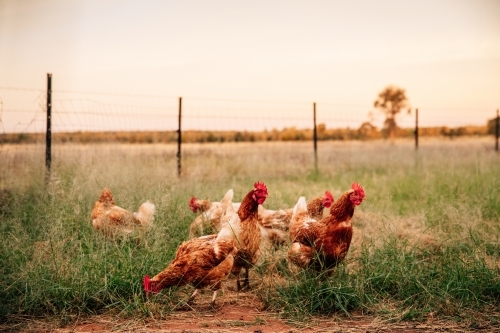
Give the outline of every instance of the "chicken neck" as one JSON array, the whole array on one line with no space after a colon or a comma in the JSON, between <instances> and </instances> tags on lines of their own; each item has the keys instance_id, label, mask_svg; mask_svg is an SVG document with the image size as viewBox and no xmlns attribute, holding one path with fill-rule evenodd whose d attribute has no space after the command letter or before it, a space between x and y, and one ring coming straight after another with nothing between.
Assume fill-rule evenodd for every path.
<instances>
[{"instance_id":1,"label":"chicken neck","mask_svg":"<svg viewBox=\"0 0 500 333\"><path fill-rule=\"evenodd\" d=\"M322 218L324 205L323 207L323 197L319 197L314 199L307 204L307 209L310 216L314 219L318 220Z\"/></svg>"},{"instance_id":2,"label":"chicken neck","mask_svg":"<svg viewBox=\"0 0 500 333\"><path fill-rule=\"evenodd\" d=\"M330 209L330 213L329 220L335 222L341 222L353 217L355 205L351 202L350 197L352 190L345 192L338 200L333 203Z\"/></svg>"}]
</instances>

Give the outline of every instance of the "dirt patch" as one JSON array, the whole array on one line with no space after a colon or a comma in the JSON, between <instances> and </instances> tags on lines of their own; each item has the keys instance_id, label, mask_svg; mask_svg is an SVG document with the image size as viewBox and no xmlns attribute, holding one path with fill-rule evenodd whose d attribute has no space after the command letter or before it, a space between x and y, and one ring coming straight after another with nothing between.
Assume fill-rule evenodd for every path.
<instances>
[{"instance_id":1,"label":"dirt patch","mask_svg":"<svg viewBox=\"0 0 500 333\"><path fill-rule=\"evenodd\" d=\"M416 322L406 322L390 323L379 318L360 315L327 317L314 317L302 322L280 318L279 314L262 310L262 304L255 295L248 293L240 293L237 299L230 297L218 299L218 303L214 309L210 305L210 295L201 296L194 305L183 305L161 318L125 318L108 314L75 319L72 324L65 327L57 327L52 323L27 319L21 326L0 327L0 332L27 332L32 333L53 332L66 333L75 332L86 333L109 332L132 332L136 333L151 332L165 333L226 332L246 332L261 333L284 332L288 333L303 332L342 332L359 333L378 332L382 333L445 332L500 332L500 327L493 327L488 324L472 326L468 324L448 321Z\"/></svg>"},{"instance_id":2,"label":"dirt patch","mask_svg":"<svg viewBox=\"0 0 500 333\"><path fill-rule=\"evenodd\" d=\"M490 326L478 327L468 327L450 322L414 323L387 323L375 318L356 316L349 319L328 318L314 318L307 322L293 322L279 319L276 315L259 311L251 307L245 306L234 306L226 305L215 311L201 311L195 310L188 313L175 313L162 320L139 320L116 318L105 315L85 318L67 327L59 328L51 328L44 325L35 325L25 329L14 331L31 333L54 332L68 333L73 332L89 333L100 332L132 332L136 333L149 332L167 333L225 332L247 332L260 333L283 332L289 333L310 332L344 332L357 333L382 332L391 333L464 332L500 332L500 328L495 328Z\"/></svg>"}]
</instances>

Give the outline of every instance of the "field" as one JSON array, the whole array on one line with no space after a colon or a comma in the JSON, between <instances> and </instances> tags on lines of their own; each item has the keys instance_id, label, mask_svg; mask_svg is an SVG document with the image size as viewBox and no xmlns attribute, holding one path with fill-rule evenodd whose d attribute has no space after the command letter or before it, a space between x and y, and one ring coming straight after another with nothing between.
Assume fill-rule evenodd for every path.
<instances>
[{"instance_id":1,"label":"field","mask_svg":"<svg viewBox=\"0 0 500 333\"><path fill-rule=\"evenodd\" d=\"M414 326L443 321L465 330L482 329L492 332L500 327L500 157L491 138L448 140L425 139L416 152L412 141L320 142L318 149L318 171L314 167L312 143L303 142L188 144L182 147L182 177L177 176L176 146L168 144L100 144L86 145L66 144L53 146L51 181L45 182L44 147L39 145L0 145L0 188L1 241L0 246L0 330L30 330L38 328L79 327L79 323L104 321L115 330L136 328L143 324L162 326L168 322L192 320L191 331L227 328L247 328L279 319L285 329L333 320L341 326L352 321ZM147 300L142 291L141 279L144 274L155 275L172 259L176 247L187 238L189 225L196 215L187 208L191 196L219 201L229 187L234 189L236 202L249 191L255 181L265 181L270 195L264 206L273 209L293 207L301 194L310 199L329 189L337 199L355 181L363 185L368 198L355 210L353 242L345 263L339 267L330 279L294 268L286 260L286 248L263 255L259 264L251 273L252 291L238 294L234 289L235 280L230 276L218 297L219 314L233 307L253 316L251 320L244 316L219 320L219 326L205 317L218 317L208 309L211 293L202 294L192 308L186 309L185 302L193 287L173 288ZM135 211L143 201L149 200L157 206L154 227L143 244L108 242L91 227L90 212L103 187L111 188L117 205Z\"/></svg>"}]
</instances>

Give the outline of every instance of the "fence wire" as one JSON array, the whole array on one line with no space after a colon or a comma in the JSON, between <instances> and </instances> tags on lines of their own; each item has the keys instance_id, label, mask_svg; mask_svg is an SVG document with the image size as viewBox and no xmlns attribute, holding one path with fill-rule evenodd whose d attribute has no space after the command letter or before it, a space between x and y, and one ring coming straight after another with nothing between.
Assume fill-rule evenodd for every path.
<instances>
[{"instance_id":1,"label":"fence wire","mask_svg":"<svg viewBox=\"0 0 500 333\"><path fill-rule=\"evenodd\" d=\"M145 131L174 131L178 130L179 97L168 96L123 94L100 92L78 92L53 89L52 94L52 133L75 132ZM313 102L297 102L219 99L188 97L182 97L182 130L215 131L263 131L282 130L286 128L313 129ZM46 90L10 87L0 87L0 132L5 133L44 133L46 129ZM370 105L348 105L316 102L316 123L329 129L342 128L359 129L364 123L369 123L380 129L384 122L384 115L376 110ZM419 107L419 127L439 127L486 126L487 122L495 117L495 110L454 108ZM397 119L398 126L405 128L413 128L415 123L414 110L411 114L401 113Z\"/></svg>"}]
</instances>

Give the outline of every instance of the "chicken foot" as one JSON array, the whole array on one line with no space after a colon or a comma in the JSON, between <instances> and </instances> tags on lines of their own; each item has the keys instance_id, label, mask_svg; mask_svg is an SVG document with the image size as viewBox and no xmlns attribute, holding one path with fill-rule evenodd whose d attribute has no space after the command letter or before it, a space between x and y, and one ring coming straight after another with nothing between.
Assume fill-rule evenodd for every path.
<instances>
[{"instance_id":1,"label":"chicken foot","mask_svg":"<svg viewBox=\"0 0 500 333\"><path fill-rule=\"evenodd\" d=\"M189 298L187 302L187 304L192 304L194 303L194 299L196 295L200 292L200 289L195 289L194 291ZM217 290L216 289L213 293L212 299L210 304L213 309L215 306L215 302L217 294Z\"/></svg>"},{"instance_id":2,"label":"chicken foot","mask_svg":"<svg viewBox=\"0 0 500 333\"><path fill-rule=\"evenodd\" d=\"M215 300L217 295L217 291L214 291L213 294L212 299L210 304L212 308L215 308Z\"/></svg>"},{"instance_id":3,"label":"chicken foot","mask_svg":"<svg viewBox=\"0 0 500 333\"><path fill-rule=\"evenodd\" d=\"M200 291L200 289L195 289L194 291L188 299L187 303L190 304L192 304L194 301L195 297Z\"/></svg>"},{"instance_id":4,"label":"chicken foot","mask_svg":"<svg viewBox=\"0 0 500 333\"><path fill-rule=\"evenodd\" d=\"M249 277L249 272L248 268L245 268L245 275L243 280L243 284L240 283L240 274L237 275L237 290L239 291L243 291L250 290Z\"/></svg>"}]
</instances>

